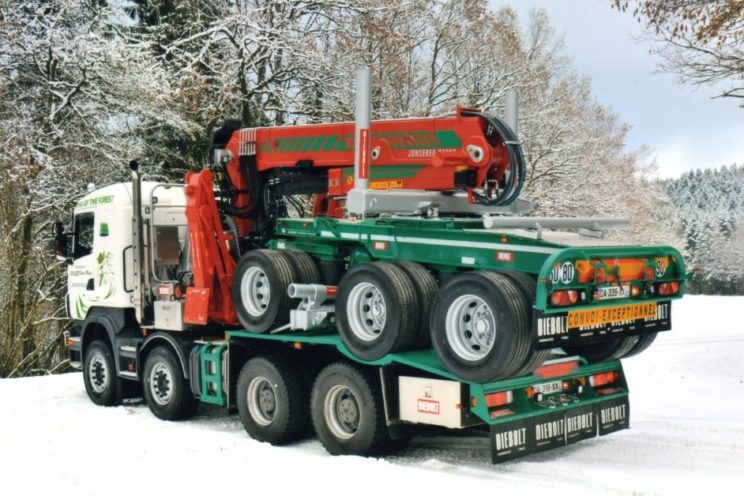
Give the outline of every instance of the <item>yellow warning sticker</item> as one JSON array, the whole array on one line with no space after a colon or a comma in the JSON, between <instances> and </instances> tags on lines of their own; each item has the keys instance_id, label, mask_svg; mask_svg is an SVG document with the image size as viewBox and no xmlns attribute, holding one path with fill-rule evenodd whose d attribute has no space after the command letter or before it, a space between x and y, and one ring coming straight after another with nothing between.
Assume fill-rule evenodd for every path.
<instances>
[{"instance_id":1,"label":"yellow warning sticker","mask_svg":"<svg viewBox=\"0 0 744 496\"><path fill-rule=\"evenodd\" d=\"M387 181L373 181L370 185L372 189L389 189L402 188L403 184L402 180L391 180Z\"/></svg>"},{"instance_id":2,"label":"yellow warning sticker","mask_svg":"<svg viewBox=\"0 0 744 496\"><path fill-rule=\"evenodd\" d=\"M657 302L639 304L574 311L568 313L568 329L587 327L606 324L613 324L625 321L633 321L639 319L656 318L657 314Z\"/></svg>"}]
</instances>

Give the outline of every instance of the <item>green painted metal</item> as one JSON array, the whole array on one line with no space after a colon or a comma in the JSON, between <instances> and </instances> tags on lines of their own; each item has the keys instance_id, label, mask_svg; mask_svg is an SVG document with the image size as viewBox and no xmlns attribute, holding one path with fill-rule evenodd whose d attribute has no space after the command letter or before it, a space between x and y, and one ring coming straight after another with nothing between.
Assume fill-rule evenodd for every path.
<instances>
[{"instance_id":1,"label":"green painted metal","mask_svg":"<svg viewBox=\"0 0 744 496\"><path fill-rule=\"evenodd\" d=\"M201 380L201 394L200 401L205 403L223 406L227 405L227 399L223 387L222 359L223 353L228 347L228 343L220 343L218 344L203 344L199 352Z\"/></svg>"},{"instance_id":2,"label":"green painted metal","mask_svg":"<svg viewBox=\"0 0 744 496\"><path fill-rule=\"evenodd\" d=\"M677 296L660 298L643 293L637 298L623 298L607 302L588 300L582 304L572 305L571 310L622 305L642 302L665 301L681 297L684 293L685 269L683 258L677 250L669 246L652 247L630 246L596 247L570 247L483 228L482 219L457 219L445 218L433 219L388 217L358 221L321 218L307 219L279 219L276 224L275 238L269 243L272 248L286 247L300 249L325 260L349 260L351 265L374 260L395 262L405 260L417 262L443 272L453 272L470 270L517 271L534 275L538 278L537 295L534 308L545 313L565 312L567 307L551 308L548 303L551 292L550 274L554 265L566 261L588 260L604 258L663 257L668 259L670 268L664 276L656 281L676 281L680 283L680 290ZM561 289L583 288L591 295L591 284L561 286Z\"/></svg>"},{"instance_id":3,"label":"green painted metal","mask_svg":"<svg viewBox=\"0 0 744 496\"><path fill-rule=\"evenodd\" d=\"M382 367L394 364L404 365L420 371L434 375L442 379L456 381L468 386L471 398L475 398L475 405L471 407L471 412L486 424L493 425L581 407L615 398L629 396L620 361L615 360L591 365L583 364L569 374L547 379L538 378L532 375L483 383L477 383L462 381L444 368L433 350L420 350L389 354L380 359L372 361L361 360L352 354L338 334L325 331L303 332L291 332L276 334L257 334L242 330L227 331L230 340L256 340L294 345L298 343L309 346L332 346L342 355L352 361L365 365ZM619 375L619 383L622 387L615 393L595 397L591 388L587 386L577 403L557 406L549 409L537 406L527 398L526 388L540 384L584 377L608 371L616 371ZM515 399L510 406L514 409L514 413L507 416L492 418L486 404L486 395L502 391L512 391Z\"/></svg>"}]
</instances>

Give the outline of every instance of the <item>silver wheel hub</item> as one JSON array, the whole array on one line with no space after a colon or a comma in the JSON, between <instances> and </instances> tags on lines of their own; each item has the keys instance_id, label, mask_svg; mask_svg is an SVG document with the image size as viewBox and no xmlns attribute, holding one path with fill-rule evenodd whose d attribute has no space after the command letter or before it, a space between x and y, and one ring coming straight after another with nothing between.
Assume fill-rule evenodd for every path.
<instances>
[{"instance_id":1,"label":"silver wheel hub","mask_svg":"<svg viewBox=\"0 0 744 496\"><path fill-rule=\"evenodd\" d=\"M482 359L492 350L497 334L496 321L491 307L480 297L473 295L462 295L454 300L448 308L445 320L446 337L452 351L461 359L468 361L477 361Z\"/></svg>"},{"instance_id":2,"label":"silver wheel hub","mask_svg":"<svg viewBox=\"0 0 744 496\"><path fill-rule=\"evenodd\" d=\"M243 306L250 315L254 317L259 317L265 313L268 307L270 300L270 287L268 279L264 271L257 267L250 267L243 275L240 284L240 293Z\"/></svg>"},{"instance_id":3,"label":"silver wheel hub","mask_svg":"<svg viewBox=\"0 0 744 496\"><path fill-rule=\"evenodd\" d=\"M349 388L341 385L336 385L331 388L326 395L324 403L324 414L328 428L334 436L340 439L350 439L355 435L358 430L361 418L361 414L356 396Z\"/></svg>"},{"instance_id":4,"label":"silver wheel hub","mask_svg":"<svg viewBox=\"0 0 744 496\"><path fill-rule=\"evenodd\" d=\"M363 341L372 341L378 338L384 327L386 322L386 303L381 291L374 285L370 283L365 282L357 284L353 287L349 294L346 305L346 309L350 328L355 337Z\"/></svg>"},{"instance_id":5,"label":"silver wheel hub","mask_svg":"<svg viewBox=\"0 0 744 496\"><path fill-rule=\"evenodd\" d=\"M246 397L246 401L249 413L252 419L258 424L262 426L267 426L271 424L275 417L277 409L276 391L273 385L264 377L255 377L249 383Z\"/></svg>"},{"instance_id":6,"label":"silver wheel hub","mask_svg":"<svg viewBox=\"0 0 744 496\"><path fill-rule=\"evenodd\" d=\"M173 377L170 368L162 363L157 363L151 370L148 378L148 382L152 398L158 405L163 406L167 405L171 401L173 394Z\"/></svg>"},{"instance_id":7,"label":"silver wheel hub","mask_svg":"<svg viewBox=\"0 0 744 496\"><path fill-rule=\"evenodd\" d=\"M100 394L104 392L108 385L110 374L105 358L101 354L97 354L92 357L88 367L88 375L91 387L95 393Z\"/></svg>"}]
</instances>

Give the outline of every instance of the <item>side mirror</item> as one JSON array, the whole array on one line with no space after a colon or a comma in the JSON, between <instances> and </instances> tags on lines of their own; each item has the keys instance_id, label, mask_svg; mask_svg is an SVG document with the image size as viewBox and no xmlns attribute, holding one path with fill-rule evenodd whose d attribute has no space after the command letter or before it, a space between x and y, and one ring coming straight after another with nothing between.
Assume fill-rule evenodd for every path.
<instances>
[{"instance_id":1,"label":"side mirror","mask_svg":"<svg viewBox=\"0 0 744 496\"><path fill-rule=\"evenodd\" d=\"M68 242L70 235L65 232L64 224L60 221L55 221L53 225L53 233L55 245L55 251L56 259L60 261L65 261L69 263L70 261L69 257Z\"/></svg>"}]
</instances>

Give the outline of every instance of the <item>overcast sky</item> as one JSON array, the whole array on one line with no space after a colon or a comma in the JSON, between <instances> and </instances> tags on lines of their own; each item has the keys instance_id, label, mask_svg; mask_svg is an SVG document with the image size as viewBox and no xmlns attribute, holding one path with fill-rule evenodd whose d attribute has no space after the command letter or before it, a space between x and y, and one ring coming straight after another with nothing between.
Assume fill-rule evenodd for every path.
<instances>
[{"instance_id":1,"label":"overcast sky","mask_svg":"<svg viewBox=\"0 0 744 496\"><path fill-rule=\"evenodd\" d=\"M730 98L711 99L716 93L713 89L677 83L673 75L657 73L657 58L649 53L651 43L637 40L645 33L630 13L622 13L611 9L611 0L491 0L493 7L509 4L516 10L523 25L532 7L544 8L556 32L564 37L566 54L572 57L577 72L590 77L597 100L615 111L622 121L632 126L627 139L627 146L633 149L647 144L658 162L658 177L677 177L687 170L734 164L744 166L744 110L738 107L739 100Z\"/></svg>"}]
</instances>

